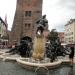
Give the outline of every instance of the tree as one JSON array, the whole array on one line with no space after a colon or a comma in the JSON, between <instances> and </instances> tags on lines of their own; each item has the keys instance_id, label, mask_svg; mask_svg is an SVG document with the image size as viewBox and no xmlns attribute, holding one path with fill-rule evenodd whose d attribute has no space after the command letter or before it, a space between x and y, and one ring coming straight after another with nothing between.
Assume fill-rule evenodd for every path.
<instances>
[{"instance_id":1,"label":"tree","mask_svg":"<svg viewBox=\"0 0 75 75\"><path fill-rule=\"evenodd\" d=\"M52 41L56 41L58 38L58 34L56 30L57 29L52 29L48 37L48 39Z\"/></svg>"}]
</instances>

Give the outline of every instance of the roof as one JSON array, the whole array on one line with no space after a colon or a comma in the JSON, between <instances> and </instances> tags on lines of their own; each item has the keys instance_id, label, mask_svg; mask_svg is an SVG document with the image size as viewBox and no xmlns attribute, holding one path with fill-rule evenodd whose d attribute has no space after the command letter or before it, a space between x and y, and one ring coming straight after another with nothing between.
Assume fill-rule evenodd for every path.
<instances>
[{"instance_id":1,"label":"roof","mask_svg":"<svg viewBox=\"0 0 75 75\"><path fill-rule=\"evenodd\" d=\"M6 23L5 23L1 17L0 18L1 22L7 27Z\"/></svg>"},{"instance_id":2,"label":"roof","mask_svg":"<svg viewBox=\"0 0 75 75\"><path fill-rule=\"evenodd\" d=\"M75 23L75 19L70 19L70 21L68 21L68 22L65 26L72 24L74 21Z\"/></svg>"}]
</instances>

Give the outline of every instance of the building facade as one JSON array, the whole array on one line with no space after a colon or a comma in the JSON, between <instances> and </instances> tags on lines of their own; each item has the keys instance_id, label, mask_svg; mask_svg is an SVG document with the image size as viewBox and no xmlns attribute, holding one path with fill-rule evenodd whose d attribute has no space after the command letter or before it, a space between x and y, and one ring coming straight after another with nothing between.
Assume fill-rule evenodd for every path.
<instances>
[{"instance_id":1,"label":"building facade","mask_svg":"<svg viewBox=\"0 0 75 75\"><path fill-rule=\"evenodd\" d=\"M61 44L65 42L64 39L64 32L58 32L58 36L60 40Z\"/></svg>"},{"instance_id":2,"label":"building facade","mask_svg":"<svg viewBox=\"0 0 75 75\"><path fill-rule=\"evenodd\" d=\"M71 19L65 26L65 43L70 44L75 44L75 19Z\"/></svg>"},{"instance_id":3,"label":"building facade","mask_svg":"<svg viewBox=\"0 0 75 75\"><path fill-rule=\"evenodd\" d=\"M4 44L8 41L7 34L7 24L6 24L4 20L3 22L3 20L0 16L0 44L4 43Z\"/></svg>"},{"instance_id":4,"label":"building facade","mask_svg":"<svg viewBox=\"0 0 75 75\"><path fill-rule=\"evenodd\" d=\"M15 40L16 42L20 41L21 38L26 37L30 37L32 40L34 38L36 30L37 24L36 26L36 22L42 15L42 0L17 0L17 3L15 15L13 25L11 30L10 41L12 44Z\"/></svg>"}]
</instances>

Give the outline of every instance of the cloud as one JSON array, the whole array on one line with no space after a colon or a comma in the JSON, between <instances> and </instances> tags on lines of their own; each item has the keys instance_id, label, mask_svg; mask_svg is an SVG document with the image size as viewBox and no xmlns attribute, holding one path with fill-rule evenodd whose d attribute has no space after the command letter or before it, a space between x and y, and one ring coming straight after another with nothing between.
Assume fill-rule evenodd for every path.
<instances>
[{"instance_id":1,"label":"cloud","mask_svg":"<svg viewBox=\"0 0 75 75\"><path fill-rule=\"evenodd\" d=\"M64 32L64 25L59 25L54 28L55 29L59 32Z\"/></svg>"},{"instance_id":2,"label":"cloud","mask_svg":"<svg viewBox=\"0 0 75 75\"><path fill-rule=\"evenodd\" d=\"M46 13L47 14L47 18L49 22L49 28L50 30L54 28L57 28L59 32L59 30L64 30L64 26L67 22L68 21L72 18L75 18L75 8L74 10L75 6L75 0L44 0L44 1L48 2L46 6L45 2L44 3L43 13ZM45 9L44 10L44 8L45 8ZM46 10L46 11L45 12L45 10Z\"/></svg>"},{"instance_id":3,"label":"cloud","mask_svg":"<svg viewBox=\"0 0 75 75\"><path fill-rule=\"evenodd\" d=\"M18 0L11 0L13 1L9 0L0 0L0 10L1 8L0 13L0 17L2 17L3 21L5 19L5 15L7 15L8 28L10 30L12 26L14 15L16 7L16 1Z\"/></svg>"},{"instance_id":4,"label":"cloud","mask_svg":"<svg viewBox=\"0 0 75 75\"><path fill-rule=\"evenodd\" d=\"M75 10L74 11L75 7L75 0L59 0L58 6L59 5L64 8L71 10L73 9L74 12Z\"/></svg>"},{"instance_id":5,"label":"cloud","mask_svg":"<svg viewBox=\"0 0 75 75\"><path fill-rule=\"evenodd\" d=\"M43 0L43 14L46 14L47 16L47 17L49 24L49 30L54 29L52 28L57 28L59 30L64 30L62 29L63 27L67 22L68 21L72 18L75 18L75 0ZM16 7L16 0L0 0L0 10L1 8L0 12L0 16L4 19L6 13L7 15L7 16L9 28L10 29L12 25L14 17L14 15Z\"/></svg>"}]
</instances>

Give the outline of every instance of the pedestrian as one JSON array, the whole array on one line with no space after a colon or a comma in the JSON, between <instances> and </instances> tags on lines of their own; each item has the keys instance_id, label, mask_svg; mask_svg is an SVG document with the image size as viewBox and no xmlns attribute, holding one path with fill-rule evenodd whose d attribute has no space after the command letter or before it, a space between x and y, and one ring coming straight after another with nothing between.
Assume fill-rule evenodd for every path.
<instances>
[{"instance_id":1,"label":"pedestrian","mask_svg":"<svg viewBox=\"0 0 75 75\"><path fill-rule=\"evenodd\" d=\"M71 53L70 51L69 57L71 64L73 64L74 58L74 47L70 47Z\"/></svg>"}]
</instances>

